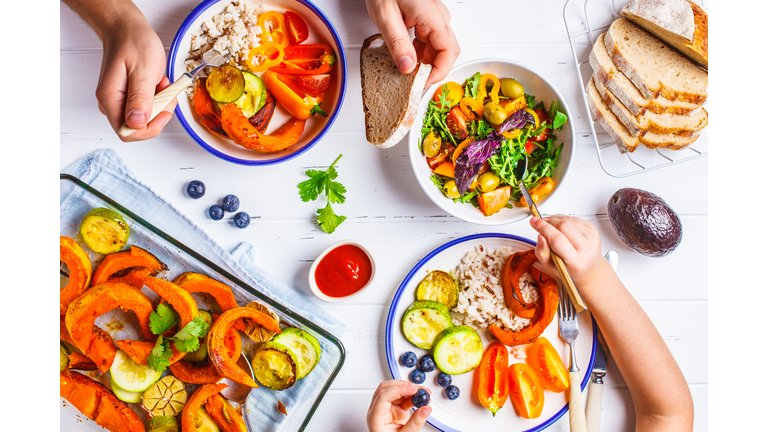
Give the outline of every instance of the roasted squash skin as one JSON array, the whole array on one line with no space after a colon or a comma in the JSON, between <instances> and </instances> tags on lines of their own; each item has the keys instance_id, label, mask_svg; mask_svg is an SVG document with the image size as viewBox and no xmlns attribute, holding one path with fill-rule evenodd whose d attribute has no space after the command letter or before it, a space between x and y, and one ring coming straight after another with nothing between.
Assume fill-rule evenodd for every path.
<instances>
[{"instance_id":1,"label":"roasted squash skin","mask_svg":"<svg viewBox=\"0 0 768 432\"><path fill-rule=\"evenodd\" d=\"M197 410L212 396L217 394L222 390L228 387L227 384L221 383L219 384L206 384L199 387L188 400L181 414L181 428L182 432L197 432L197 428L195 425L195 418Z\"/></svg>"},{"instance_id":2,"label":"roasted squash skin","mask_svg":"<svg viewBox=\"0 0 768 432\"><path fill-rule=\"evenodd\" d=\"M71 238L64 236L60 236L60 261L67 265L69 272L69 279L67 284L60 292L60 315L66 314L69 304L84 292L88 287L90 282L92 269L90 259L84 250Z\"/></svg>"},{"instance_id":3,"label":"roasted squash skin","mask_svg":"<svg viewBox=\"0 0 768 432\"><path fill-rule=\"evenodd\" d=\"M174 283L185 290L190 293L206 293L211 295L216 301L221 308L222 312L231 309L239 307L230 287L216 280L202 274L191 272L186 272L177 277L174 281Z\"/></svg>"},{"instance_id":4,"label":"roasted squash skin","mask_svg":"<svg viewBox=\"0 0 768 432\"><path fill-rule=\"evenodd\" d=\"M138 267L130 270L129 272L122 276L113 276L106 279L111 282L120 282L125 283L137 289L141 290L144 286L144 279L151 275L156 274L156 272L150 269L142 267Z\"/></svg>"},{"instance_id":5,"label":"roasted squash skin","mask_svg":"<svg viewBox=\"0 0 768 432\"><path fill-rule=\"evenodd\" d=\"M94 286L106 281L114 274L122 270L137 267L143 267L152 270L154 275L161 271L167 270L167 266L146 250L132 245L130 251L123 251L106 255L97 266L92 275L91 285Z\"/></svg>"},{"instance_id":6,"label":"roasted squash skin","mask_svg":"<svg viewBox=\"0 0 768 432\"><path fill-rule=\"evenodd\" d=\"M505 345L511 346L522 345L532 343L540 336L553 319L557 309L559 301L559 297L556 282L553 278L534 267L530 267L529 271L539 289L539 297L535 314L530 325L517 332L503 329L494 324L489 326L489 330L499 341Z\"/></svg>"},{"instance_id":7,"label":"roasted squash skin","mask_svg":"<svg viewBox=\"0 0 768 432\"><path fill-rule=\"evenodd\" d=\"M216 394L209 397L205 404L205 409L219 427L222 432L247 432L246 426L240 412L236 409L219 394Z\"/></svg>"},{"instance_id":8,"label":"roasted squash skin","mask_svg":"<svg viewBox=\"0 0 768 432\"><path fill-rule=\"evenodd\" d=\"M222 377L207 356L204 362L196 363L191 363L184 358L170 365L171 373L183 382L195 384L206 384L218 382ZM242 342L236 326L233 326L228 333L224 342L228 353L232 359L235 364L241 354L242 346ZM214 319L219 316L215 315Z\"/></svg>"},{"instance_id":9,"label":"roasted squash skin","mask_svg":"<svg viewBox=\"0 0 768 432\"><path fill-rule=\"evenodd\" d=\"M518 252L513 254L508 257L502 270L500 281L504 293L506 305L519 316L525 318L532 318L535 314L536 304L532 302L530 303L524 301L519 282L520 278L528 271L532 264L536 262L535 249L524 252Z\"/></svg>"},{"instance_id":10,"label":"roasted squash skin","mask_svg":"<svg viewBox=\"0 0 768 432\"><path fill-rule=\"evenodd\" d=\"M60 373L60 395L84 414L108 430L114 432L145 432L144 423L132 408L117 398L111 391L101 384L81 374L75 372L65 371Z\"/></svg>"},{"instance_id":11,"label":"roasted squash skin","mask_svg":"<svg viewBox=\"0 0 768 432\"><path fill-rule=\"evenodd\" d=\"M148 360L155 343L147 341L118 340L114 342L118 348L126 353L135 363L146 366L148 365ZM171 345L172 356L169 361L172 364L182 359L187 354L177 350L173 344Z\"/></svg>"},{"instance_id":12,"label":"roasted squash skin","mask_svg":"<svg viewBox=\"0 0 768 432\"><path fill-rule=\"evenodd\" d=\"M150 276L144 279L144 284L153 291L159 295L162 299L167 301L179 315L180 321L179 329L181 329L198 316L199 311L196 302L190 293L173 283Z\"/></svg>"},{"instance_id":13,"label":"roasted squash skin","mask_svg":"<svg viewBox=\"0 0 768 432\"><path fill-rule=\"evenodd\" d=\"M109 334L105 331L94 325L92 329L94 334L89 351L82 353L96 364L100 374L102 374L109 370L113 362L116 355L115 343ZM60 316L60 340L75 346L75 344L70 335L65 323L65 316Z\"/></svg>"}]
</instances>

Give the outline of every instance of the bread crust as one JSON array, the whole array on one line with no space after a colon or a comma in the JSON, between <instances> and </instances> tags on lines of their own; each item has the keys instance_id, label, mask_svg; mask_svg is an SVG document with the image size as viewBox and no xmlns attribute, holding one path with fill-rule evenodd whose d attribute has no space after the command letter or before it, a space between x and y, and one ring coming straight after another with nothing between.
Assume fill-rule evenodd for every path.
<instances>
[{"instance_id":1,"label":"bread crust","mask_svg":"<svg viewBox=\"0 0 768 432\"><path fill-rule=\"evenodd\" d=\"M363 110L365 115L366 133L366 139L372 144L384 149L389 148L401 141L411 128L415 120L420 100L427 80L431 72L432 66L428 64L418 63L412 74L415 74L408 96L408 104L406 110L402 113L395 129L389 137L383 142L374 142L373 137L371 135L372 128L371 123L373 120L366 102L365 93L366 95L365 74L363 64L363 58L365 50L369 49L372 43L378 40L383 40L382 34L375 34L365 39L360 52L360 63L361 83L363 99Z\"/></svg>"}]
</instances>

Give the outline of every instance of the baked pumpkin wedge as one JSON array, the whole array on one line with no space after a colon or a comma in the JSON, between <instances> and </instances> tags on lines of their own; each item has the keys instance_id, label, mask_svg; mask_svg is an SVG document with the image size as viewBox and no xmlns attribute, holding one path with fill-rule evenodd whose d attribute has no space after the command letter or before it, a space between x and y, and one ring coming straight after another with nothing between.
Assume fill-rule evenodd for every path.
<instances>
[{"instance_id":1,"label":"baked pumpkin wedge","mask_svg":"<svg viewBox=\"0 0 768 432\"><path fill-rule=\"evenodd\" d=\"M171 362L170 367L171 373L183 382L195 384L207 384L219 382L222 377L207 355L203 361L194 363L183 358L177 362ZM224 343L232 362L236 363L241 354L242 346L242 342L236 326L233 326L227 334ZM218 317L218 315L214 315L214 319Z\"/></svg>"},{"instance_id":2,"label":"baked pumpkin wedge","mask_svg":"<svg viewBox=\"0 0 768 432\"><path fill-rule=\"evenodd\" d=\"M157 272L148 268L142 267L138 267L136 268L130 269L127 273L121 276L110 276L107 280L111 282L120 282L125 283L137 289L141 290L144 286L144 280L149 276L156 274Z\"/></svg>"},{"instance_id":3,"label":"baked pumpkin wedge","mask_svg":"<svg viewBox=\"0 0 768 432\"><path fill-rule=\"evenodd\" d=\"M527 251L514 253L508 257L502 269L500 281L504 294L506 306L522 318L533 318L536 311L536 304L532 302L525 302L520 285L521 278L537 260L534 249Z\"/></svg>"},{"instance_id":4,"label":"baked pumpkin wedge","mask_svg":"<svg viewBox=\"0 0 768 432\"><path fill-rule=\"evenodd\" d=\"M93 331L95 319L116 308L133 311L137 316L145 340L152 341L156 339L149 325L149 317L154 308L148 297L139 290L123 283L105 282L93 287L85 292L70 304L65 317L65 324L74 345L88 356L95 335Z\"/></svg>"},{"instance_id":5,"label":"baked pumpkin wedge","mask_svg":"<svg viewBox=\"0 0 768 432\"><path fill-rule=\"evenodd\" d=\"M124 402L119 400L111 391L101 384L79 373L66 371L60 373L60 396L64 398L84 414L108 430L114 432L145 432L145 426L138 414L128 405Z\"/></svg>"},{"instance_id":6,"label":"baked pumpkin wedge","mask_svg":"<svg viewBox=\"0 0 768 432\"><path fill-rule=\"evenodd\" d=\"M91 266L90 259L85 251L71 238L64 236L60 236L60 261L65 263L68 267L69 275L67 285L60 292L60 315L66 314L68 306L73 300L79 296L88 288L91 277Z\"/></svg>"},{"instance_id":7,"label":"baked pumpkin wedge","mask_svg":"<svg viewBox=\"0 0 768 432\"><path fill-rule=\"evenodd\" d=\"M91 343L90 347L88 352L83 352L83 354L94 362L97 366L101 375L110 369L116 355L116 349L115 344L111 336L105 331L94 325L92 329L94 334ZM60 340L76 346L70 335L65 322L65 316L60 316Z\"/></svg>"},{"instance_id":8,"label":"baked pumpkin wedge","mask_svg":"<svg viewBox=\"0 0 768 432\"><path fill-rule=\"evenodd\" d=\"M152 270L154 275L161 271L167 270L167 266L156 258L154 255L144 249L132 245L130 250L106 255L103 259L97 266L92 275L91 285L94 286L107 281L114 274L126 269L137 267L143 267Z\"/></svg>"},{"instance_id":9,"label":"baked pumpkin wedge","mask_svg":"<svg viewBox=\"0 0 768 432\"><path fill-rule=\"evenodd\" d=\"M214 422L218 425L222 432L248 432L245 423L239 411L232 406L226 399L219 394L215 394L208 398L204 406L207 413L213 418Z\"/></svg>"},{"instance_id":10,"label":"baked pumpkin wedge","mask_svg":"<svg viewBox=\"0 0 768 432\"><path fill-rule=\"evenodd\" d=\"M180 287L190 293L196 293L198 292L210 294L216 301L221 308L222 312L231 309L239 307L230 287L223 283L202 274L191 272L186 272L177 277L173 282Z\"/></svg>"},{"instance_id":11,"label":"baked pumpkin wedge","mask_svg":"<svg viewBox=\"0 0 768 432\"><path fill-rule=\"evenodd\" d=\"M144 284L172 306L176 313L178 313L180 320L180 329L184 327L198 316L199 312L195 299L185 290L173 283L165 280L150 276L144 279Z\"/></svg>"},{"instance_id":12,"label":"baked pumpkin wedge","mask_svg":"<svg viewBox=\"0 0 768 432\"><path fill-rule=\"evenodd\" d=\"M114 343L119 349L126 353L135 363L143 366L147 366L151 352L155 345L155 342L144 341L122 340L118 340ZM172 364L182 359L186 353L181 352L177 350L174 344L171 344L172 357L168 360Z\"/></svg>"},{"instance_id":13,"label":"baked pumpkin wedge","mask_svg":"<svg viewBox=\"0 0 768 432\"><path fill-rule=\"evenodd\" d=\"M217 394L224 389L228 387L227 384L220 383L218 384L206 384L199 387L187 401L182 412L181 417L182 432L197 432L198 430L195 424L195 419L197 412L210 397Z\"/></svg>"}]
</instances>

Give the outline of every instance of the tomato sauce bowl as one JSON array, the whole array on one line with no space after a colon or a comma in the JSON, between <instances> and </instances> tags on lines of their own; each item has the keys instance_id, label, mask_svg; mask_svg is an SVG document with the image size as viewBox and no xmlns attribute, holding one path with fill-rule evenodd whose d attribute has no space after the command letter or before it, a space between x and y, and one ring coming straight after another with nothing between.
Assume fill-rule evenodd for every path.
<instances>
[{"instance_id":1,"label":"tomato sauce bowl","mask_svg":"<svg viewBox=\"0 0 768 432\"><path fill-rule=\"evenodd\" d=\"M309 284L313 294L321 300L328 302L342 302L358 296L369 287L375 275L375 265L374 260L370 252L357 242L350 240L343 240L332 245L320 254L311 267L309 273Z\"/></svg>"}]
</instances>

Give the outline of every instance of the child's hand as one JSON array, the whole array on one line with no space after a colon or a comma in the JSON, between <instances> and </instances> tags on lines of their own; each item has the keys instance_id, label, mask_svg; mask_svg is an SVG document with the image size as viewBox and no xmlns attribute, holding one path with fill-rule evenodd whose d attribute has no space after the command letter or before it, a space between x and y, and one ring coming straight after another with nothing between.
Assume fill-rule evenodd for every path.
<instances>
[{"instance_id":1,"label":"child's hand","mask_svg":"<svg viewBox=\"0 0 768 432\"><path fill-rule=\"evenodd\" d=\"M537 240L536 253L537 258L544 266L546 271L551 274L559 274L550 256L550 250L554 250L564 261L576 285L581 287L580 283L597 280L598 276L608 262L603 258L599 235L595 227L582 219L559 215L547 217L543 220L535 217L531 218L530 223L533 228L540 233Z\"/></svg>"},{"instance_id":2,"label":"child's hand","mask_svg":"<svg viewBox=\"0 0 768 432\"><path fill-rule=\"evenodd\" d=\"M417 432L421 430L431 412L431 407L427 406L417 409L409 419L410 411L413 406L411 402L411 396L421 387L406 381L398 380L389 380L381 383L373 394L372 401L366 417L369 432L388 432L392 431L407 432Z\"/></svg>"}]
</instances>

